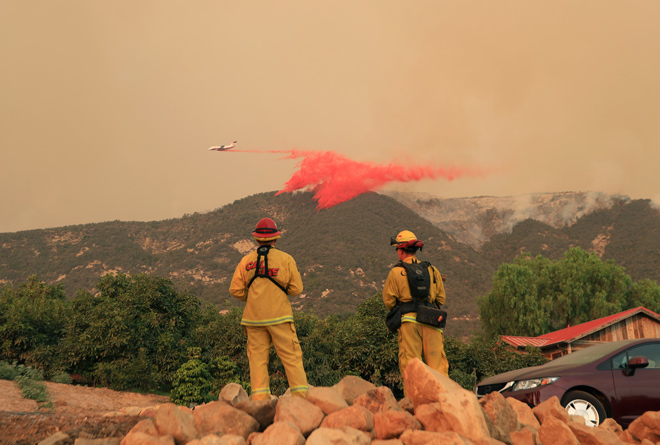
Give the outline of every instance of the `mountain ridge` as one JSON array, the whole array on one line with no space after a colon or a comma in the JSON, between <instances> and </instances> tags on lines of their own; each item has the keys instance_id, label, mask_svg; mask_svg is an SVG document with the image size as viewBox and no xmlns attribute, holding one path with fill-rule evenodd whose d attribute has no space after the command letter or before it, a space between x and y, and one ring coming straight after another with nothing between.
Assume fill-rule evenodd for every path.
<instances>
[{"instance_id":1,"label":"mountain ridge","mask_svg":"<svg viewBox=\"0 0 660 445\"><path fill-rule=\"evenodd\" d=\"M488 208L483 198L466 198L463 208L455 198L449 203L439 198L404 203L386 194L368 193L328 209L318 210L311 192L276 195L273 191L244 198L210 212L161 221L143 222L116 221L0 234L0 284L15 285L35 273L42 281L61 285L71 297L80 289L91 292L98 279L106 273L146 273L169 278L178 289L197 295L203 302L216 304L220 309L242 304L228 295L228 288L235 266L243 255L256 246L250 235L257 221L264 216L273 217L284 234L277 246L295 257L302 275L305 289L301 295L291 299L294 309L314 312L321 316L350 313L365 299L381 291L387 272L398 260L388 240L400 230L411 230L426 243L419 257L430 261L448 276L446 286L448 297L446 306L451 318L447 328L448 335L468 335L479 328L477 299L489 291L493 274L501 263L511 261L522 252L558 260L568 248L577 246L623 265L635 280L660 278L660 213L647 201L602 195L587 212L585 195L566 193L535 200L545 211L536 212L540 220L565 209L561 217L571 223L562 225L526 218L511 225L510 232L506 225L515 219L516 209L500 204ZM435 222L422 216L453 208L460 212ZM475 238L469 238L476 225L480 234L491 234L474 247ZM580 216L568 219L572 210Z\"/></svg>"}]
</instances>

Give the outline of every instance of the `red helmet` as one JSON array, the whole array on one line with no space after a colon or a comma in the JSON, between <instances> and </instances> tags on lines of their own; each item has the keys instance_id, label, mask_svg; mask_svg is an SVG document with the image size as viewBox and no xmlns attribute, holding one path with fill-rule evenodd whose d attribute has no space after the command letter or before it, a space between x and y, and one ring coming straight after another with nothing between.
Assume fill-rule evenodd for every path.
<instances>
[{"instance_id":1,"label":"red helmet","mask_svg":"<svg viewBox=\"0 0 660 445\"><path fill-rule=\"evenodd\" d=\"M281 238L281 233L278 229L274 221L270 218L266 217L261 219L257 224L255 230L252 234L254 238L258 241L269 241Z\"/></svg>"}]
</instances>

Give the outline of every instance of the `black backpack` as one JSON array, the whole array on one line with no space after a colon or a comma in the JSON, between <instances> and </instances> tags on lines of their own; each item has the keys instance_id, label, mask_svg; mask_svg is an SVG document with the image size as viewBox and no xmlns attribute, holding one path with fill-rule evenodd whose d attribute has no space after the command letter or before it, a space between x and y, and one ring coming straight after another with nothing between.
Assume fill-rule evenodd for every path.
<instances>
[{"instance_id":1,"label":"black backpack","mask_svg":"<svg viewBox=\"0 0 660 445\"><path fill-rule=\"evenodd\" d=\"M402 267L405 269L411 294L414 300L428 300L431 284L431 279L429 271L431 264L427 261L408 263L400 261L396 265L395 267Z\"/></svg>"},{"instance_id":2,"label":"black backpack","mask_svg":"<svg viewBox=\"0 0 660 445\"><path fill-rule=\"evenodd\" d=\"M255 274L247 285L248 290L256 278L267 278L283 291L286 295L286 289L271 276L268 273L268 255L271 245L260 246L257 250L257 257ZM263 267L261 267L262 263L262 257L263 259Z\"/></svg>"}]
</instances>

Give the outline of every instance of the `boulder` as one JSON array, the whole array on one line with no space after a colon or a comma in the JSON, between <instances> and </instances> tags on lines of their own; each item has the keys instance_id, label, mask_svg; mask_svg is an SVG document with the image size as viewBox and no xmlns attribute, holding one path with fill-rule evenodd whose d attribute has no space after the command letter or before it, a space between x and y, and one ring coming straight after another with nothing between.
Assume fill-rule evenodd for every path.
<instances>
[{"instance_id":1,"label":"boulder","mask_svg":"<svg viewBox=\"0 0 660 445\"><path fill-rule=\"evenodd\" d=\"M274 419L275 422L289 421L299 428L303 436L307 437L310 433L320 425L324 417L323 411L317 406L303 398L299 397L283 397L278 400L276 408L276 413Z\"/></svg>"},{"instance_id":2,"label":"boulder","mask_svg":"<svg viewBox=\"0 0 660 445\"><path fill-rule=\"evenodd\" d=\"M167 403L158 406L155 412L153 422L158 432L162 436L171 435L177 445L184 444L198 437L195 425L195 418L189 410L183 410L172 403Z\"/></svg>"},{"instance_id":3,"label":"boulder","mask_svg":"<svg viewBox=\"0 0 660 445\"><path fill-rule=\"evenodd\" d=\"M259 422L245 412L221 401L217 401L197 406L194 411L195 428L200 436L216 433L229 434L242 436L246 439L252 433L260 430Z\"/></svg>"},{"instance_id":4,"label":"boulder","mask_svg":"<svg viewBox=\"0 0 660 445\"><path fill-rule=\"evenodd\" d=\"M219 400L224 401L233 406L240 402L250 399L248 395L242 386L236 383L229 383L223 387L221 391L219 396Z\"/></svg>"},{"instance_id":5,"label":"boulder","mask_svg":"<svg viewBox=\"0 0 660 445\"><path fill-rule=\"evenodd\" d=\"M341 381L331 387L339 392L348 405L352 405L355 398L372 389L376 389L375 385L359 377L350 375L344 377Z\"/></svg>"},{"instance_id":6,"label":"boulder","mask_svg":"<svg viewBox=\"0 0 660 445\"><path fill-rule=\"evenodd\" d=\"M47 438L39 442L38 445L61 445L66 443L71 437L63 432L58 431Z\"/></svg>"},{"instance_id":7,"label":"boulder","mask_svg":"<svg viewBox=\"0 0 660 445\"><path fill-rule=\"evenodd\" d=\"M474 445L473 442L462 437L457 432L435 432L416 430L406 430L399 438L402 443L406 445Z\"/></svg>"},{"instance_id":8,"label":"boulder","mask_svg":"<svg viewBox=\"0 0 660 445\"><path fill-rule=\"evenodd\" d=\"M254 433L248 437L248 443L251 445L305 445L305 439L300 429L293 423L286 421L278 421L269 426L263 433Z\"/></svg>"},{"instance_id":9,"label":"boulder","mask_svg":"<svg viewBox=\"0 0 660 445\"><path fill-rule=\"evenodd\" d=\"M511 397L506 398L506 399L515 411L517 415L518 421L521 425L526 425L537 431L540 427L540 423L539 421L532 411L532 410L527 404L516 399Z\"/></svg>"},{"instance_id":10,"label":"boulder","mask_svg":"<svg viewBox=\"0 0 660 445\"><path fill-rule=\"evenodd\" d=\"M318 407L327 415L339 410L343 409L349 406L344 398L336 389L328 387L316 387L308 389L307 400L309 401Z\"/></svg>"},{"instance_id":11,"label":"boulder","mask_svg":"<svg viewBox=\"0 0 660 445\"><path fill-rule=\"evenodd\" d=\"M509 433L520 429L517 413L511 405L500 392L494 391L479 400L479 403L482 407L486 415L492 420L494 424L505 432Z\"/></svg>"},{"instance_id":12,"label":"boulder","mask_svg":"<svg viewBox=\"0 0 660 445\"><path fill-rule=\"evenodd\" d=\"M236 435L231 435L231 434L219 436L220 435L211 434L203 437L204 438L193 440L186 445L246 445L247 443L244 437Z\"/></svg>"},{"instance_id":13,"label":"boulder","mask_svg":"<svg viewBox=\"0 0 660 445\"><path fill-rule=\"evenodd\" d=\"M647 439L654 444L660 442L660 411L648 411L633 421L629 426L627 431L631 434L630 435L639 441L643 441Z\"/></svg>"},{"instance_id":14,"label":"boulder","mask_svg":"<svg viewBox=\"0 0 660 445\"><path fill-rule=\"evenodd\" d=\"M249 399L244 401L238 402L234 407L245 412L254 418L259 424L259 431L263 431L274 422L275 413L278 401L277 397L267 400L253 401Z\"/></svg>"},{"instance_id":15,"label":"boulder","mask_svg":"<svg viewBox=\"0 0 660 445\"><path fill-rule=\"evenodd\" d=\"M356 429L367 432L371 432L374 428L374 417L372 412L361 406L351 406L335 412L325 417L321 423L321 427L334 428L350 427Z\"/></svg>"},{"instance_id":16,"label":"boulder","mask_svg":"<svg viewBox=\"0 0 660 445\"><path fill-rule=\"evenodd\" d=\"M416 409L420 405L438 402L440 395L452 391L464 390L462 387L452 380L429 367L419 359L415 358L408 363L403 374L404 386L405 393Z\"/></svg>"},{"instance_id":17,"label":"boulder","mask_svg":"<svg viewBox=\"0 0 660 445\"><path fill-rule=\"evenodd\" d=\"M601 428L588 426L583 422L569 422L567 425L581 445L621 445L621 439L612 431Z\"/></svg>"},{"instance_id":18,"label":"boulder","mask_svg":"<svg viewBox=\"0 0 660 445\"><path fill-rule=\"evenodd\" d=\"M406 411L391 411L380 412L373 415L373 420L375 436L379 439L383 440L397 438L407 429L414 430L422 430L422 425L413 415Z\"/></svg>"},{"instance_id":19,"label":"boulder","mask_svg":"<svg viewBox=\"0 0 660 445\"><path fill-rule=\"evenodd\" d=\"M547 414L542 420L538 435L538 438L543 445L580 445L578 440L565 422L554 415Z\"/></svg>"},{"instance_id":20,"label":"boulder","mask_svg":"<svg viewBox=\"0 0 660 445\"><path fill-rule=\"evenodd\" d=\"M468 439L477 442L490 438L489 432L484 413L475 395L471 392L461 389L462 390L436 394L439 402L416 406L415 416L422 424L427 431L438 432L448 432L453 431Z\"/></svg>"},{"instance_id":21,"label":"boulder","mask_svg":"<svg viewBox=\"0 0 660 445\"><path fill-rule=\"evenodd\" d=\"M382 386L370 390L354 399L353 406L361 406L374 413L382 412L391 410L398 411L402 410L392 392L387 386Z\"/></svg>"},{"instance_id":22,"label":"boulder","mask_svg":"<svg viewBox=\"0 0 660 445\"><path fill-rule=\"evenodd\" d=\"M509 434L511 441L513 445L541 445L538 439L538 431L528 426L523 426L520 430L511 432Z\"/></svg>"},{"instance_id":23,"label":"boulder","mask_svg":"<svg viewBox=\"0 0 660 445\"><path fill-rule=\"evenodd\" d=\"M142 445L146 444L163 445L174 445L176 440L170 435L161 435L155 425L153 419L147 418L137 423L121 441L121 445Z\"/></svg>"},{"instance_id":24,"label":"boulder","mask_svg":"<svg viewBox=\"0 0 660 445\"><path fill-rule=\"evenodd\" d=\"M321 427L311 433L307 440L306 445L326 445L330 444L335 445L369 445L371 442L371 436L362 431L349 427L333 428Z\"/></svg>"},{"instance_id":25,"label":"boulder","mask_svg":"<svg viewBox=\"0 0 660 445\"><path fill-rule=\"evenodd\" d=\"M414 406L411 401L408 397L404 397L398 401L398 403L402 410L404 410L414 415Z\"/></svg>"},{"instance_id":26,"label":"boulder","mask_svg":"<svg viewBox=\"0 0 660 445\"><path fill-rule=\"evenodd\" d=\"M542 425L550 416L566 424L569 422L569 416L565 409L560 404L558 397L554 396L534 407L532 411Z\"/></svg>"}]
</instances>

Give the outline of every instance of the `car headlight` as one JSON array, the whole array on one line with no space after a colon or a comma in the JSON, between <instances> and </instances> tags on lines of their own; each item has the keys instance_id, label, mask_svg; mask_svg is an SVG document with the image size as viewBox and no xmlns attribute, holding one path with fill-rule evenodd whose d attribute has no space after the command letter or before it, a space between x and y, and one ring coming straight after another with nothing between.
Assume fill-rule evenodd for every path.
<instances>
[{"instance_id":1,"label":"car headlight","mask_svg":"<svg viewBox=\"0 0 660 445\"><path fill-rule=\"evenodd\" d=\"M548 377L544 378L524 380L518 381L514 383L511 390L516 391L528 389L532 389L537 387L547 385L553 383L559 379L559 377Z\"/></svg>"}]
</instances>

